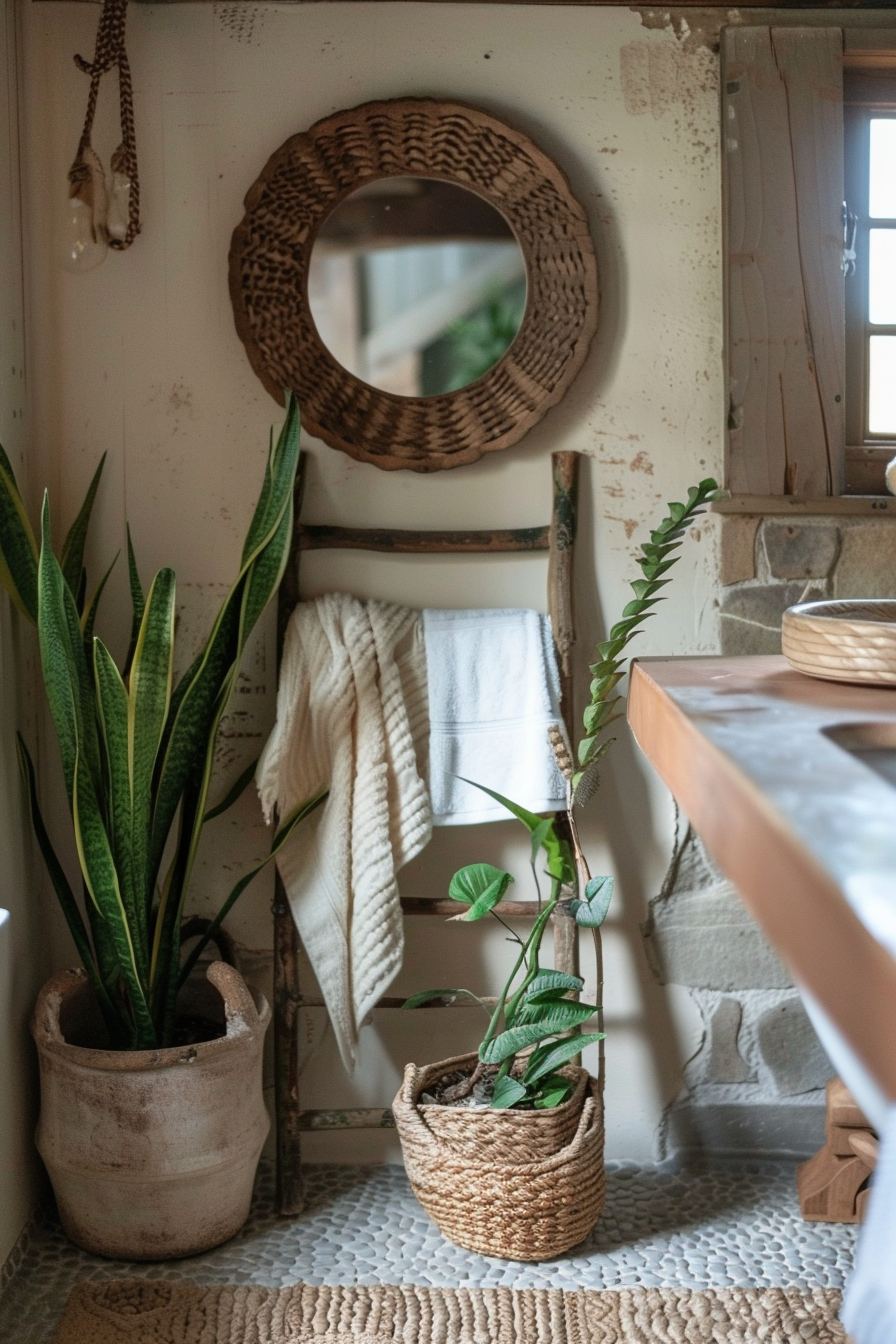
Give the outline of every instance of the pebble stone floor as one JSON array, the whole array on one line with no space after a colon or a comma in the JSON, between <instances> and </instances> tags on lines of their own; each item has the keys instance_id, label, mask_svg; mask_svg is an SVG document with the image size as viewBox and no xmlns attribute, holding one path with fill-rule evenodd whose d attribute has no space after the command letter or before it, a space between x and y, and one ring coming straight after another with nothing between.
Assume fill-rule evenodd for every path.
<instances>
[{"instance_id":1,"label":"pebble stone floor","mask_svg":"<svg viewBox=\"0 0 896 1344\"><path fill-rule=\"evenodd\" d=\"M715 1162L700 1169L609 1163L605 1213L587 1243L550 1262L527 1264L485 1257L459 1249L443 1238L416 1202L400 1166L308 1168L306 1212L296 1219L280 1219L274 1211L272 1169L261 1169L251 1218L241 1234L213 1252L176 1262L127 1264L104 1260L71 1247L52 1215L44 1215L33 1229L20 1265L0 1299L1 1344L48 1344L70 1288L79 1279L138 1275L175 1281L250 1283L276 1287L296 1283L344 1285L382 1283L482 1287L745 1286L841 1287L851 1267L856 1237L855 1227L803 1222L799 1217L792 1164L768 1161Z\"/></svg>"}]
</instances>

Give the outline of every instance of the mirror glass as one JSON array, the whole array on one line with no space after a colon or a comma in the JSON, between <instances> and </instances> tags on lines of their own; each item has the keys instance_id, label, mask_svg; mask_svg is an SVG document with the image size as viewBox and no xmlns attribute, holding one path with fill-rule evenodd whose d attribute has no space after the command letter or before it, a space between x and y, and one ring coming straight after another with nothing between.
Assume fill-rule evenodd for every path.
<instances>
[{"instance_id":1,"label":"mirror glass","mask_svg":"<svg viewBox=\"0 0 896 1344\"><path fill-rule=\"evenodd\" d=\"M376 180L345 198L323 224L314 243L309 268L309 306L320 337L338 362L361 380L383 391L408 397L432 396L462 388L482 376L500 360L519 330L526 303L526 275L523 254L507 221L494 207L473 192L443 181L409 175Z\"/></svg>"}]
</instances>

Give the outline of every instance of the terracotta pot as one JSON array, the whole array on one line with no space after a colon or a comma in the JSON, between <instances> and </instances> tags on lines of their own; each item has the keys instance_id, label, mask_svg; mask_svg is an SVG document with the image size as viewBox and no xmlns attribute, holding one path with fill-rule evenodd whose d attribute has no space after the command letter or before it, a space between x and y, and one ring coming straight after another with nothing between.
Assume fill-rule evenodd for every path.
<instances>
[{"instance_id":1,"label":"terracotta pot","mask_svg":"<svg viewBox=\"0 0 896 1344\"><path fill-rule=\"evenodd\" d=\"M415 1196L445 1236L462 1247L487 1255L529 1261L550 1259L582 1242L599 1218L605 1194L603 1110L598 1083L582 1069L568 1067L561 1070L577 1082L574 1092L562 1106L546 1111L478 1110L421 1104L419 1098L447 1074L474 1069L477 1056L471 1055L420 1068L410 1063L392 1107L410 1183Z\"/></svg>"},{"instance_id":2,"label":"terracotta pot","mask_svg":"<svg viewBox=\"0 0 896 1344\"><path fill-rule=\"evenodd\" d=\"M270 1123L262 1098L262 1046L271 1011L263 997L248 988L236 969L216 961L206 971L220 1013L222 999L227 1035L194 1045L144 1051L113 1051L96 1047L104 1038L93 995L83 969L59 972L42 988L31 1025L40 1060L41 1106L36 1143L51 1178L65 1232L81 1248L116 1259L155 1260L192 1255L217 1245L238 1232L248 1215L256 1168ZM193 989L194 996L213 993L201 979Z\"/></svg>"}]
</instances>

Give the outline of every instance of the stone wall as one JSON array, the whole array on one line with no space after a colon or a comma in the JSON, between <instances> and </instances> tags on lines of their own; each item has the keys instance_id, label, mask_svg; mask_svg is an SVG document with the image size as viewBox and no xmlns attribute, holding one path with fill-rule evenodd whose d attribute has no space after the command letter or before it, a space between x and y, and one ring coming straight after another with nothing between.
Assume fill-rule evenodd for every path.
<instances>
[{"instance_id":1,"label":"stone wall","mask_svg":"<svg viewBox=\"0 0 896 1344\"><path fill-rule=\"evenodd\" d=\"M797 602L823 598L896 597L896 530L891 519L877 521L862 517L810 517L793 520L778 517L732 516L722 518L722 586L720 602L721 652L728 655L780 653L781 618L785 609Z\"/></svg>"},{"instance_id":2,"label":"stone wall","mask_svg":"<svg viewBox=\"0 0 896 1344\"><path fill-rule=\"evenodd\" d=\"M799 1155L811 1155L823 1142L823 1086L833 1071L807 1017L789 973L743 905L731 884L718 872L693 830L684 825L663 890L651 903L644 933L648 960L659 983L685 985L701 1012L704 1028L702 1044L685 1066L683 1090L665 1113L660 1134L661 1157L678 1150Z\"/></svg>"},{"instance_id":3,"label":"stone wall","mask_svg":"<svg viewBox=\"0 0 896 1344\"><path fill-rule=\"evenodd\" d=\"M662 892L652 901L644 933L648 959L659 983L685 985L702 1013L705 1034L700 1048L685 1067L683 1091L665 1113L659 1144L664 1155L677 1149L801 1154L814 1152L823 1139L823 1085L833 1071L809 1021L788 972L694 833L684 824ZM788 606L813 598L896 597L896 529L892 521L863 518L726 516L722 519L720 621L720 651L726 655L780 654L781 617Z\"/></svg>"}]
</instances>

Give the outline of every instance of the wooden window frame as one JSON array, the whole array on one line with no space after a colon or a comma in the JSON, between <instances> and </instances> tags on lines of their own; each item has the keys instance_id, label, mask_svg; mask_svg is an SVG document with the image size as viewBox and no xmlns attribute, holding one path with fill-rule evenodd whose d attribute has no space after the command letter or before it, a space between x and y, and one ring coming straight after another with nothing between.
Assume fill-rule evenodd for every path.
<instances>
[{"instance_id":1,"label":"wooden window frame","mask_svg":"<svg viewBox=\"0 0 896 1344\"><path fill-rule=\"evenodd\" d=\"M824 43L808 47L808 78L793 66L794 50L781 27L748 24L722 33L723 180L725 197L726 333L729 409L726 478L733 498L716 506L723 512L896 514L896 500L886 492L884 470L896 453L896 438L866 434L865 358L868 249L867 216L858 237L858 275L840 281L842 226L834 176L826 169L812 186L813 133L816 162L827 164L842 153L842 195L851 205L867 197L867 185L855 179L863 172L860 139L870 107L896 115L896 28L864 29L833 24L820 26L842 39L839 67ZM810 360L826 349L824 370L818 363L819 403L826 407L824 436L806 415L784 414L785 453L782 472L781 425L770 395L789 359L799 363L801 325L791 299L783 328L768 314L764 326L743 319L749 284L773 302L807 256L823 254L828 321L817 322L819 278L805 288L804 317ZM793 254L793 210L767 166L774 149L788 138L786 131L772 144L756 128L769 112L764 100L755 110L730 97L746 81L755 85L757 99L776 98L777 75L785 87L788 118L801 99L811 113L790 145L801 161L794 173L800 234L798 255L774 261L776 244L768 244L771 233L786 239ZM839 69L843 69L842 126L839 137L830 118L822 125ZM738 141L759 134L754 171L736 165ZM743 202L751 199L767 229L744 227ZM800 461L796 486L787 482L793 443ZM816 195L821 210L803 237L803 208L814 212ZM826 483L818 470L823 440L831 469ZM754 82L748 63L757 57L762 67ZM839 426L829 412L833 401L842 416ZM761 385L767 384L758 398L746 379ZM764 290L750 274L758 266ZM774 61L762 47L771 39ZM819 35L819 26L799 31ZM803 393L802 410L812 400Z\"/></svg>"},{"instance_id":2,"label":"wooden window frame","mask_svg":"<svg viewBox=\"0 0 896 1344\"><path fill-rule=\"evenodd\" d=\"M845 280L846 360L846 493L887 494L883 473L896 453L896 435L875 435L868 429L868 338L873 333L868 314L870 218L867 207L869 187L869 126L872 116L883 115L896 119L896 51L861 57L857 63L845 56L844 101L844 179L846 204L856 217L855 248L855 271ZM896 326L884 328L874 325L874 332L896 335ZM874 220L874 227L896 227L896 219L887 221ZM875 69L869 63L873 58L881 63Z\"/></svg>"}]
</instances>

